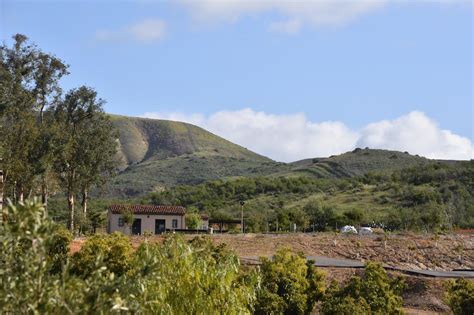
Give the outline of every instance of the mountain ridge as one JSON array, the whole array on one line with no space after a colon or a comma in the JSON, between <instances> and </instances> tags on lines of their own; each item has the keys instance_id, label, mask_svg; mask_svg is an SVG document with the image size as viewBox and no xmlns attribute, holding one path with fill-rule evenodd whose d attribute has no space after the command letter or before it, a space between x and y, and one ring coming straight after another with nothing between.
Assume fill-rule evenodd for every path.
<instances>
[{"instance_id":1,"label":"mountain ridge","mask_svg":"<svg viewBox=\"0 0 474 315\"><path fill-rule=\"evenodd\" d=\"M117 155L119 173L106 187L106 195L114 197L126 197L143 195L149 192L160 191L168 187L185 184L198 184L208 180L225 179L236 177L257 176L270 176L279 177L304 176L322 178L344 178L364 175L369 172L389 172L408 167L420 166L439 161L432 160L405 152L364 148L359 148L342 154L324 158L305 159L289 163L278 162L233 143L200 127L187 123L168 120L110 115L112 121L119 133L119 147ZM440 161L454 164L457 161Z\"/></svg>"}]
</instances>

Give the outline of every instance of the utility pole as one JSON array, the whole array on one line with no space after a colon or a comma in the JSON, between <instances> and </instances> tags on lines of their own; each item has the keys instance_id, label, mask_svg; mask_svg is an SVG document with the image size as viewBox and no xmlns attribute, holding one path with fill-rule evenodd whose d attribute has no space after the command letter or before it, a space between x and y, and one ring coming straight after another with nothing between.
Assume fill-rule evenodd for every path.
<instances>
[{"instance_id":1,"label":"utility pole","mask_svg":"<svg viewBox=\"0 0 474 315\"><path fill-rule=\"evenodd\" d=\"M244 231L244 224L243 211L245 203L244 201L240 201L241 209L241 232L243 235Z\"/></svg>"}]
</instances>

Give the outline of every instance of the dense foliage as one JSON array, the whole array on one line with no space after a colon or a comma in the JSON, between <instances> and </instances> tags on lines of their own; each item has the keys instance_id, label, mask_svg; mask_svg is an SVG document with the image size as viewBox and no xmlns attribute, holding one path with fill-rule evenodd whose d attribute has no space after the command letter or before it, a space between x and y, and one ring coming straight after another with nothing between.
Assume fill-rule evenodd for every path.
<instances>
[{"instance_id":1,"label":"dense foliage","mask_svg":"<svg viewBox=\"0 0 474 315\"><path fill-rule=\"evenodd\" d=\"M225 181L221 180L192 186L177 186L159 193L153 193L142 200L143 203L164 204L177 204L196 208L211 215L215 219L226 219L235 217L240 210L240 201L245 200L246 223L247 231L286 230L290 229L291 223L295 223L300 228L309 226L310 216L300 207L290 207L286 205L287 201L303 196L322 193L332 193L346 189L353 189L361 185L357 181L348 179L344 180L315 179L306 177L294 177L290 178L280 177L252 177Z\"/></svg>"},{"instance_id":2,"label":"dense foliage","mask_svg":"<svg viewBox=\"0 0 474 315\"><path fill-rule=\"evenodd\" d=\"M0 231L0 251L1 255L0 264L1 277L0 286L0 309L6 313L31 313L35 312L44 313L50 309L49 304L60 284L57 278L49 272L57 266L54 256L50 260L50 245L56 243L53 232L56 228L47 218L43 207L36 203L26 203L28 204L15 206L9 205L6 214L9 223L2 225ZM61 247L58 252L63 252Z\"/></svg>"},{"instance_id":3,"label":"dense foliage","mask_svg":"<svg viewBox=\"0 0 474 315\"><path fill-rule=\"evenodd\" d=\"M202 220L200 215L196 213L187 213L185 218L186 222L186 227L189 229L196 229L200 228L201 224L202 224Z\"/></svg>"},{"instance_id":4,"label":"dense foliage","mask_svg":"<svg viewBox=\"0 0 474 315\"><path fill-rule=\"evenodd\" d=\"M452 282L448 285L447 296L447 302L451 309L454 315L463 315L474 314L474 281L470 280L463 279L459 279Z\"/></svg>"},{"instance_id":5,"label":"dense foliage","mask_svg":"<svg viewBox=\"0 0 474 315\"><path fill-rule=\"evenodd\" d=\"M355 276L351 278L348 284L341 288L336 284L332 284L328 290L326 297L322 305L322 314L329 314L402 314L402 303L401 292L404 286L402 279L390 279L381 265L373 263L370 263L366 266L363 278Z\"/></svg>"},{"instance_id":6,"label":"dense foliage","mask_svg":"<svg viewBox=\"0 0 474 315\"><path fill-rule=\"evenodd\" d=\"M266 258L262 258L261 274L262 276L262 286L258 293L255 314L307 314L311 313L317 301L321 299L324 293L325 282L323 274L315 270L314 266L314 262L306 260L305 256L296 254L288 249L280 249L274 256L272 260Z\"/></svg>"},{"instance_id":7,"label":"dense foliage","mask_svg":"<svg viewBox=\"0 0 474 315\"><path fill-rule=\"evenodd\" d=\"M137 250L133 260L133 269L126 275L124 286L131 290L125 301L131 310L135 310L145 313L204 314L242 314L251 313L259 282L258 273L252 272L243 275L239 270L239 261L235 255L223 247L214 247L209 240L197 239L190 244L185 244L181 238L172 237L162 245L145 243Z\"/></svg>"},{"instance_id":8,"label":"dense foliage","mask_svg":"<svg viewBox=\"0 0 474 315\"><path fill-rule=\"evenodd\" d=\"M89 237L80 250L71 257L67 252L72 234L48 220L44 207L40 203L27 201L16 206L11 204L5 209L6 221L0 228L0 307L3 313L80 314L105 314L117 312L144 314L156 313L171 314L191 313L196 314L220 313L233 314L307 314L317 309L323 314L400 314L402 305L401 292L404 286L401 279L388 277L381 265L370 263L366 266L363 277L354 276L346 285L341 287L334 282L326 289L323 273L316 270L313 263L287 249L279 250L272 260L263 258L261 268L243 268L235 254L223 245L215 246L209 238L196 238L188 243L176 234L166 238L163 244L151 243L146 239L137 250L133 251L128 237L118 234ZM458 280L448 286L447 301L455 314L472 314L474 286L472 281Z\"/></svg>"},{"instance_id":9,"label":"dense foliage","mask_svg":"<svg viewBox=\"0 0 474 315\"><path fill-rule=\"evenodd\" d=\"M11 47L5 44L0 45L0 135L0 169L4 174L4 186L0 187L0 194L18 203L31 196L40 195L43 203L47 206L49 196L62 192L67 196L69 215L68 222L71 230L75 232L75 199L81 194L82 216L86 217L90 189L104 184L106 178L113 173L115 164L114 157L117 148L116 133L109 118L102 110L104 101L97 97L97 93L91 88L83 86L77 89L73 89L64 95L59 82L62 77L68 74L68 66L61 60L50 54L45 53L29 41L26 36L19 34L13 36L13 43Z\"/></svg>"},{"instance_id":10,"label":"dense foliage","mask_svg":"<svg viewBox=\"0 0 474 315\"><path fill-rule=\"evenodd\" d=\"M129 238L119 233L115 233L113 234L104 236L102 235L95 235L87 239L80 251L75 253L72 257L72 266L71 270L77 275L85 277L89 276L94 270L96 261L99 260L106 265L108 271L120 276L126 273L131 267L132 254L133 250Z\"/></svg>"},{"instance_id":11,"label":"dense foliage","mask_svg":"<svg viewBox=\"0 0 474 315\"><path fill-rule=\"evenodd\" d=\"M309 230L318 231L336 228L346 224L358 225L363 224L376 225L389 229L439 230L460 227L474 227L474 162L470 162L436 163L395 171L391 173L369 173L359 177L343 179L320 179L305 177L259 177L214 181L192 186L177 186L161 192L151 194L142 200L143 203L165 204L175 204L196 207L201 211L210 214L212 218L237 218L239 213L239 201L245 200L246 225L247 231L283 231L293 230L292 225L296 224L298 230Z\"/></svg>"},{"instance_id":12,"label":"dense foliage","mask_svg":"<svg viewBox=\"0 0 474 315\"><path fill-rule=\"evenodd\" d=\"M9 205L6 211L8 220L0 230L0 307L2 313L19 314L35 313L46 314L105 314L117 312L178 314L187 313L215 313L242 314L251 313L259 283L259 275L255 272L242 273L237 257L223 246L215 247L208 240L197 239L188 244L179 237L170 237L163 245L145 243L135 252L131 251L130 240L117 234L109 236L95 236L87 241L79 252L74 255L70 264L67 258L63 260L64 249L70 238L62 232L48 219L44 207L39 203L27 202L17 206ZM56 268L58 259L57 253L62 261L60 273Z\"/></svg>"}]
</instances>

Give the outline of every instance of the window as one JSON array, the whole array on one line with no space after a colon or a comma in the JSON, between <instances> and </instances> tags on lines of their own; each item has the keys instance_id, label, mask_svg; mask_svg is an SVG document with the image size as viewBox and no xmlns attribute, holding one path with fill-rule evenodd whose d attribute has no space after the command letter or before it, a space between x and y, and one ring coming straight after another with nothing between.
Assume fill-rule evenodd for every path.
<instances>
[{"instance_id":1,"label":"window","mask_svg":"<svg viewBox=\"0 0 474 315\"><path fill-rule=\"evenodd\" d=\"M172 222L172 228L174 228L174 229L178 228L178 220L177 219L173 219Z\"/></svg>"},{"instance_id":2,"label":"window","mask_svg":"<svg viewBox=\"0 0 474 315\"><path fill-rule=\"evenodd\" d=\"M123 218L119 217L121 218L118 218L118 226L120 227L124 226L124 222Z\"/></svg>"}]
</instances>

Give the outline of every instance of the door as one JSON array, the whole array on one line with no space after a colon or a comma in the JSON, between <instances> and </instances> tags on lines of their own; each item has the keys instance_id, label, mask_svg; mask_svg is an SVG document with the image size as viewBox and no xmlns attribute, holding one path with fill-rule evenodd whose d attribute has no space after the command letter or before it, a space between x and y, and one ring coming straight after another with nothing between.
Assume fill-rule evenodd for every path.
<instances>
[{"instance_id":1,"label":"door","mask_svg":"<svg viewBox=\"0 0 474 315\"><path fill-rule=\"evenodd\" d=\"M141 235L141 219L134 219L134 221L132 227L132 235Z\"/></svg>"},{"instance_id":2,"label":"door","mask_svg":"<svg viewBox=\"0 0 474 315\"><path fill-rule=\"evenodd\" d=\"M159 235L166 231L166 220L160 219L156 219L155 222L155 234Z\"/></svg>"}]
</instances>

